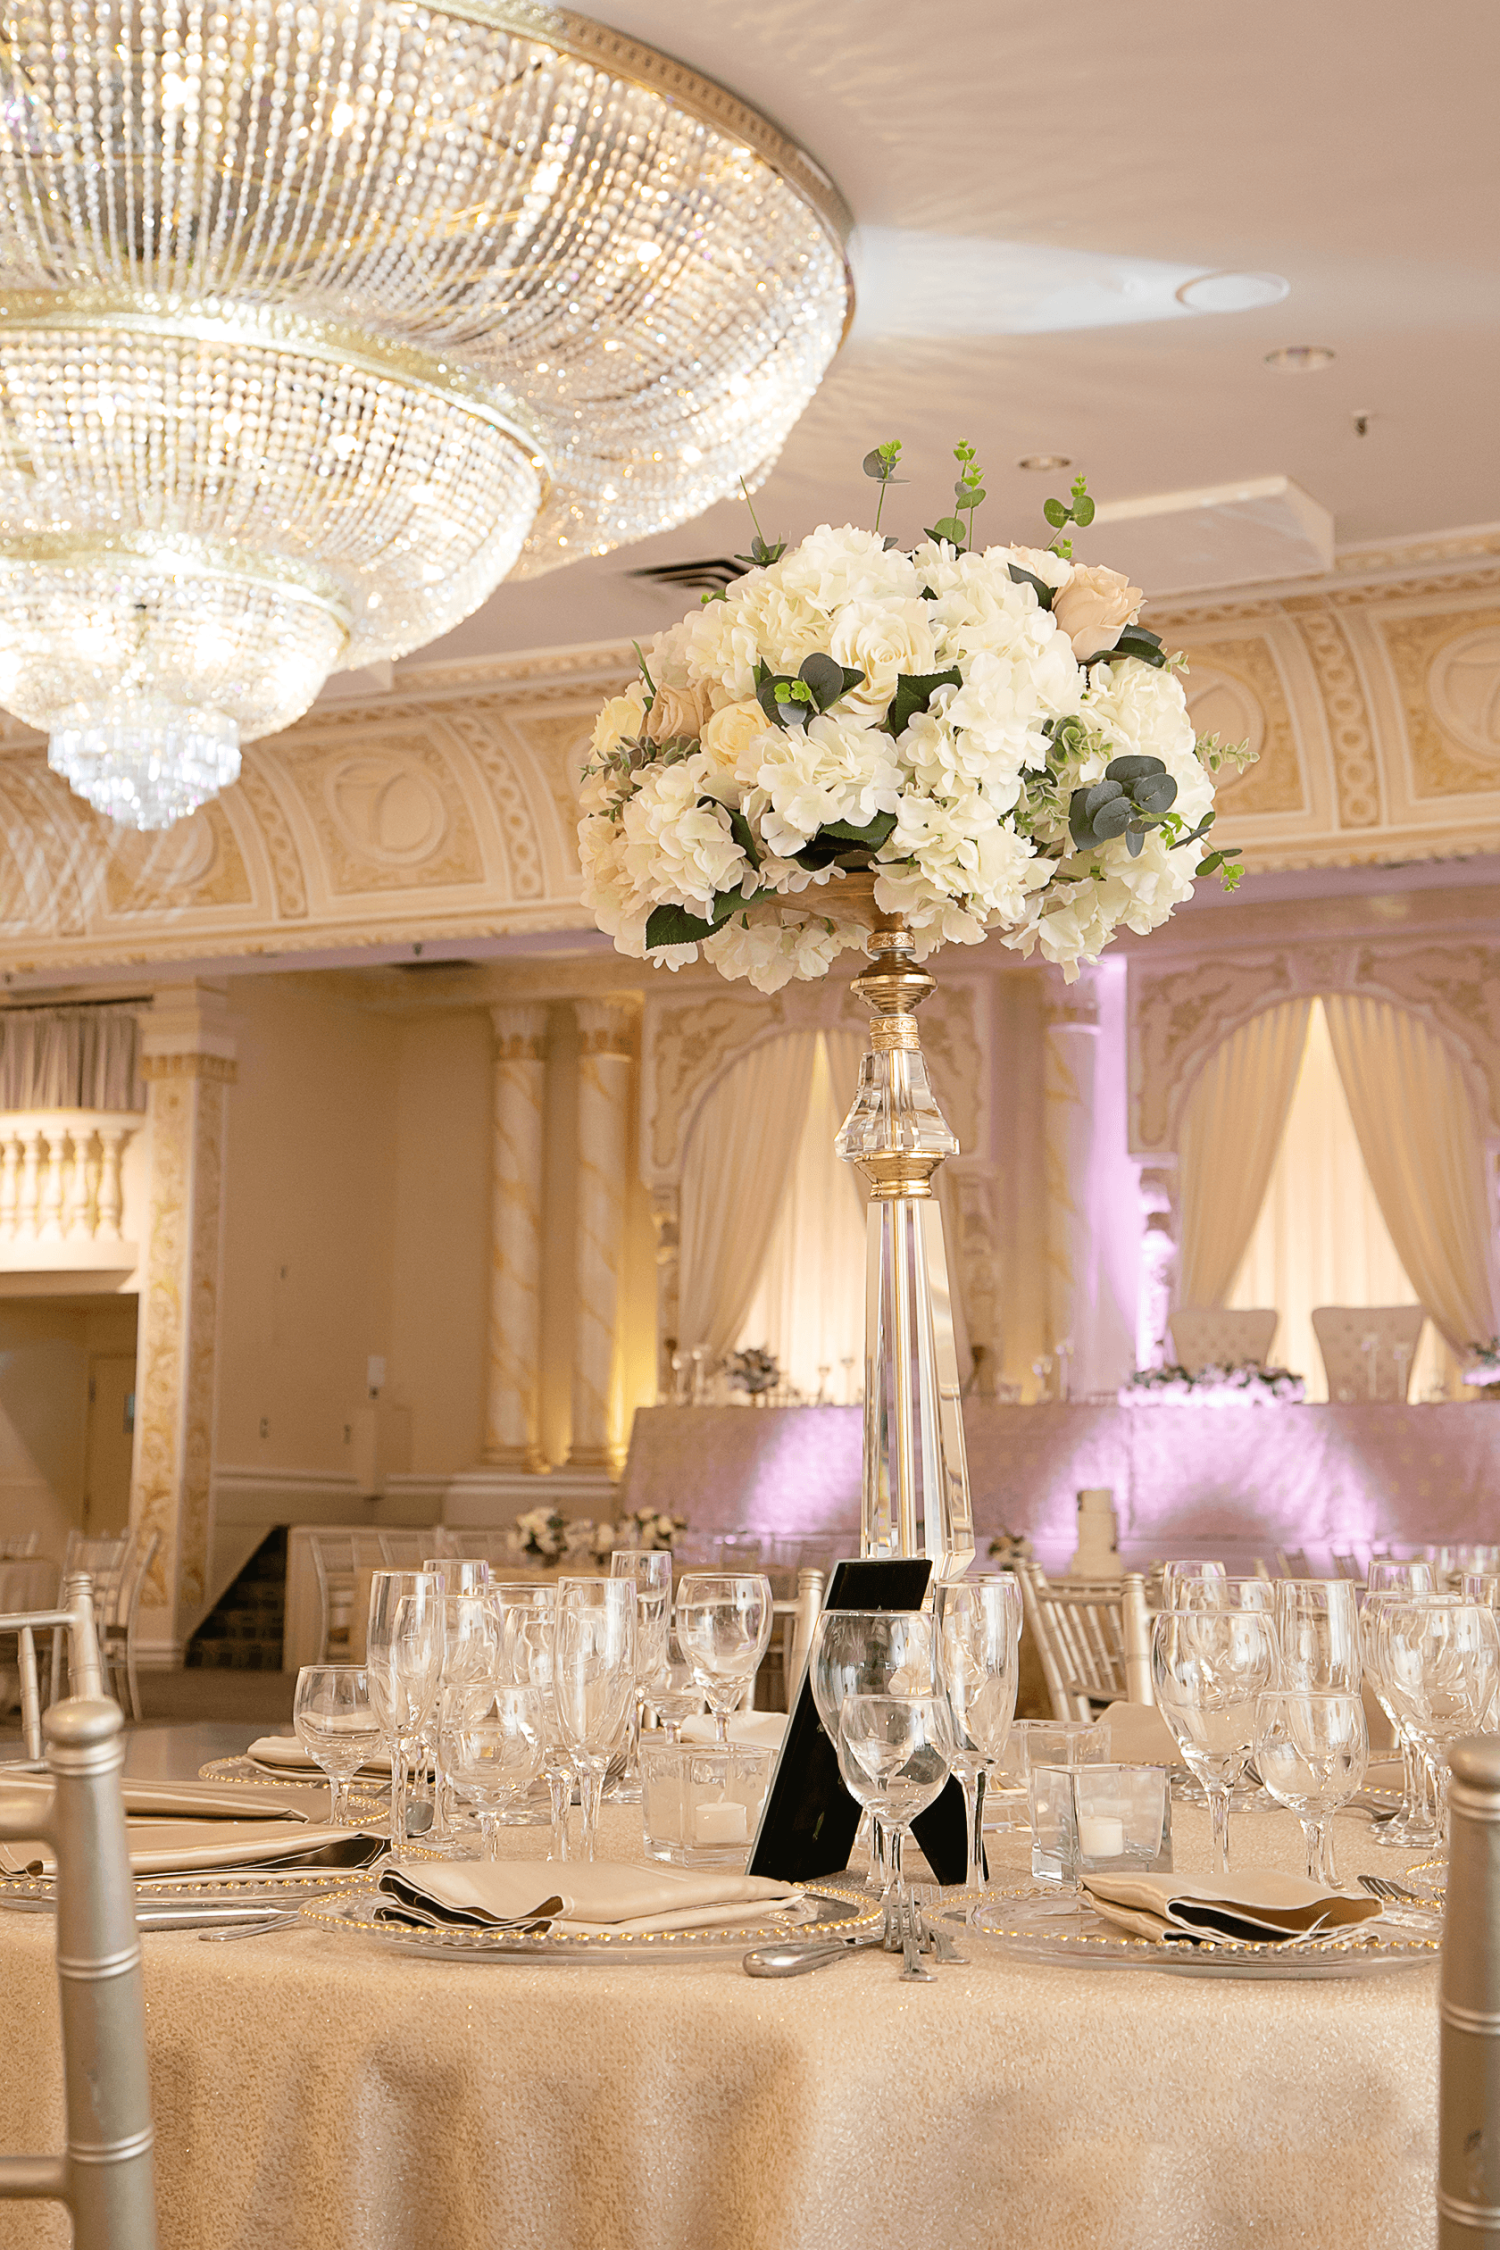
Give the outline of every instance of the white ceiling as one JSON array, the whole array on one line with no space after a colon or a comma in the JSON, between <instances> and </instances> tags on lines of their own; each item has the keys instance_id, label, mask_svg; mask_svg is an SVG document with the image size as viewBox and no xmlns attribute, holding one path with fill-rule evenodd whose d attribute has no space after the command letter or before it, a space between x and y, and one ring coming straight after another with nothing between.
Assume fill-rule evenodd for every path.
<instances>
[{"instance_id":1,"label":"white ceiling","mask_svg":"<svg viewBox=\"0 0 1500 2250\"><path fill-rule=\"evenodd\" d=\"M1041 538L1040 502L1066 480L1016 468L1025 453L1066 453L1108 501L1286 475L1332 514L1340 544L1500 520L1500 455L1493 440L1500 318L1500 177L1494 121L1500 18L1492 0L1450 0L1420 13L1394 0L1155 0L1135 13L1095 0L1054 7L968 0L597 0L592 13L716 78L775 118L833 174L867 234L855 245L865 293L854 331L757 504L768 535L862 515L871 505L859 458L878 439L901 436L912 484L893 494L886 525L909 537L946 508L954 441L976 443L992 495L979 523L992 537ZM676 532L498 593L421 662L655 631L694 599L631 579L641 565L743 549L749 527L743 509L726 502ZM1186 314L1173 293L1183 277L1217 269L1278 274L1291 285L1285 300L1248 313ZM1273 372L1263 354L1299 342L1331 346L1338 358L1315 375ZM1104 527L1081 553L1111 559Z\"/></svg>"}]
</instances>

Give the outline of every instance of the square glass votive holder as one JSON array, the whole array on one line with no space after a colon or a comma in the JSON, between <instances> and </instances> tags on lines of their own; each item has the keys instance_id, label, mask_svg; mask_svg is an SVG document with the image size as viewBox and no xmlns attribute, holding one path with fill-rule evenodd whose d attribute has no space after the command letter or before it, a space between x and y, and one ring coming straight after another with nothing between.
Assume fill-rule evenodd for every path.
<instances>
[{"instance_id":1,"label":"square glass votive holder","mask_svg":"<svg viewBox=\"0 0 1500 2250\"><path fill-rule=\"evenodd\" d=\"M1046 1880L1074 1880L1070 1867L1077 1848L1072 1832L1073 1804L1070 1786L1054 1777L1109 1761L1112 1746L1109 1726L1103 1722L1067 1721L1030 1723L1024 1752L1033 1875Z\"/></svg>"},{"instance_id":2,"label":"square glass votive holder","mask_svg":"<svg viewBox=\"0 0 1500 2250\"><path fill-rule=\"evenodd\" d=\"M775 1753L769 1746L738 1743L707 1745L655 1743L645 1734L640 1752L645 1850L650 1857L689 1867L744 1867L770 1783Z\"/></svg>"},{"instance_id":3,"label":"square glass votive holder","mask_svg":"<svg viewBox=\"0 0 1500 2250\"><path fill-rule=\"evenodd\" d=\"M1033 1874L1074 1887L1082 1875L1116 1872L1169 1871L1172 1866L1170 1803L1167 1768L1088 1762L1071 1767L1033 1767Z\"/></svg>"}]
</instances>

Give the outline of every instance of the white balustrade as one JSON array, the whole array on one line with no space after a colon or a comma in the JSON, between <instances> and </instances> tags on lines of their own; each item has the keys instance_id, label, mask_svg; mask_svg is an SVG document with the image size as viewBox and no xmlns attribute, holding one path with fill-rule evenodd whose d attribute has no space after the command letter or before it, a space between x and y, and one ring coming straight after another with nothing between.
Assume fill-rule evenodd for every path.
<instances>
[{"instance_id":1,"label":"white balustrade","mask_svg":"<svg viewBox=\"0 0 1500 2250\"><path fill-rule=\"evenodd\" d=\"M58 1266L72 1263L86 1245L112 1251L121 1243L125 1214L122 1169L127 1145L144 1120L137 1112L59 1111L0 1112L0 1265L15 1263L20 1252L26 1263L45 1263L48 1244L71 1252L57 1257Z\"/></svg>"}]
</instances>

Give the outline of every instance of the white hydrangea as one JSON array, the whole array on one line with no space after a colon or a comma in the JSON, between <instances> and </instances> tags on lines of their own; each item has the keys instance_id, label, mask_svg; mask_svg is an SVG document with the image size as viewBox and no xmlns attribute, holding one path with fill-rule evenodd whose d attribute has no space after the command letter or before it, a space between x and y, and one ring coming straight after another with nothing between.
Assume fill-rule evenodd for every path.
<instances>
[{"instance_id":1,"label":"white hydrangea","mask_svg":"<svg viewBox=\"0 0 1500 2250\"><path fill-rule=\"evenodd\" d=\"M782 922L775 908L760 908L733 919L703 943L703 953L727 979L747 978L760 992L773 993L792 980L813 981L824 975L839 952L860 944L861 932L851 928L842 929L818 919L792 926Z\"/></svg>"},{"instance_id":2,"label":"white hydrangea","mask_svg":"<svg viewBox=\"0 0 1500 2250\"><path fill-rule=\"evenodd\" d=\"M757 772L757 791L745 800L745 809L759 814L760 831L771 851L790 858L823 827L836 822L866 828L880 813L896 811L904 781L891 738L880 730L831 713L815 716L806 727L779 729L776 742L768 747Z\"/></svg>"},{"instance_id":3,"label":"white hydrangea","mask_svg":"<svg viewBox=\"0 0 1500 2250\"><path fill-rule=\"evenodd\" d=\"M700 804L713 773L709 760L700 752L669 765L653 765L643 770L636 791L623 808L621 823L624 833L623 866L634 887L658 904L673 904L705 912L718 894L753 879L753 869L740 843L733 838L728 812L717 803Z\"/></svg>"}]
</instances>

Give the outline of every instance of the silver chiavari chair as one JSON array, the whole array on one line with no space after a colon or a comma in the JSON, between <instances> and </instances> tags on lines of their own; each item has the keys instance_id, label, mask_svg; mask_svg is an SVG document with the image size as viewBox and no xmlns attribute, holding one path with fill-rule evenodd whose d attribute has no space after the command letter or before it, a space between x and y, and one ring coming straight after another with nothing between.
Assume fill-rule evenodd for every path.
<instances>
[{"instance_id":1,"label":"silver chiavari chair","mask_svg":"<svg viewBox=\"0 0 1500 2250\"><path fill-rule=\"evenodd\" d=\"M0 2156L0 2198L60 2200L72 2213L76 2250L156 2250L151 2124L141 1967L120 1780L123 1720L119 1707L94 1693L52 1705L43 1722L51 1787L39 1816L36 1790L0 1792L0 1839L45 1838L56 1854L56 1946L61 2008L67 2147L61 2156Z\"/></svg>"},{"instance_id":2,"label":"silver chiavari chair","mask_svg":"<svg viewBox=\"0 0 1500 2250\"><path fill-rule=\"evenodd\" d=\"M1021 1587L1024 1615L1035 1642L1055 1719L1089 1719L1116 1700L1150 1705L1154 1700L1150 1674L1150 1617L1143 1574L1127 1573L1118 1581L1050 1581L1038 1565L1021 1563L1015 1566Z\"/></svg>"},{"instance_id":3,"label":"silver chiavari chair","mask_svg":"<svg viewBox=\"0 0 1500 2250\"><path fill-rule=\"evenodd\" d=\"M104 1694L100 1649L90 1577L86 1572L74 1571L65 1578L61 1607L46 1611L22 1612L0 1617L0 1635L17 1635L24 1759L18 1762L20 1770L37 1770L43 1765L43 1722L35 1635L49 1631L53 1634L52 1680L58 1679L58 1640L66 1634L69 1684L74 1697L99 1698Z\"/></svg>"},{"instance_id":4,"label":"silver chiavari chair","mask_svg":"<svg viewBox=\"0 0 1500 2250\"><path fill-rule=\"evenodd\" d=\"M1450 1751L1450 1858L1441 1964L1438 2204L1438 2250L1471 2250L1500 2236L1500 1737L1484 1736L1457 1742Z\"/></svg>"}]
</instances>

